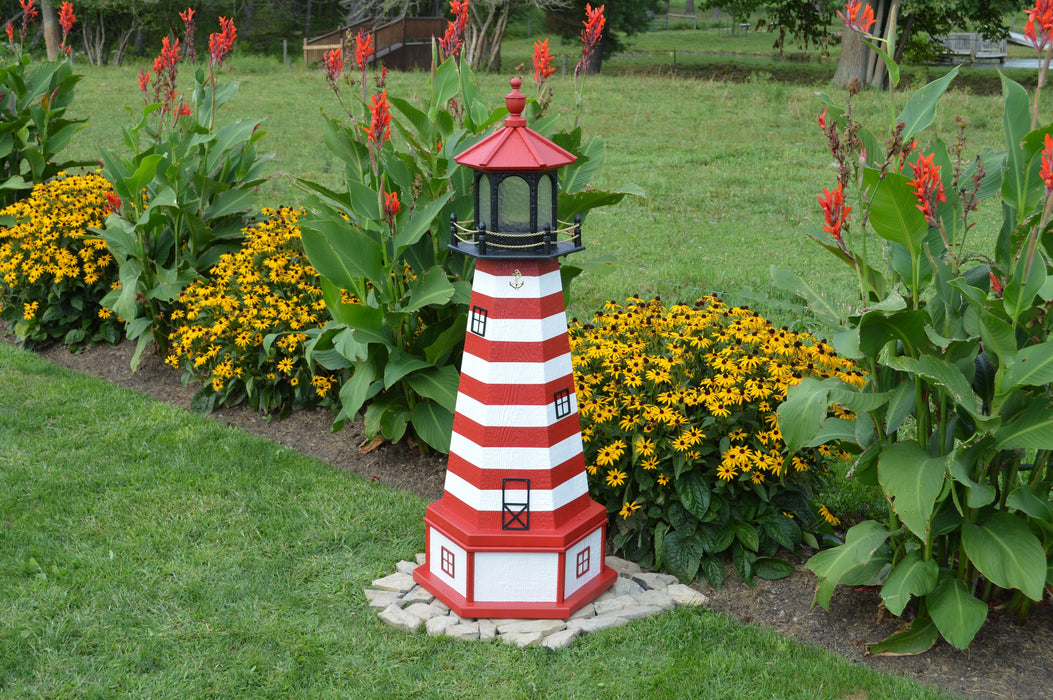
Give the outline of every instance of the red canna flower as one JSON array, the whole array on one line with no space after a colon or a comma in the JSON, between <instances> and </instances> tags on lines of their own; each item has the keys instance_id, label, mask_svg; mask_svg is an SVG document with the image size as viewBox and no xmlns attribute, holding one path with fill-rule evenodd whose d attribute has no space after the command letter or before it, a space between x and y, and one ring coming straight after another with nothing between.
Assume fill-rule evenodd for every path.
<instances>
[{"instance_id":1,"label":"red canna flower","mask_svg":"<svg viewBox=\"0 0 1053 700\"><path fill-rule=\"evenodd\" d=\"M151 73L149 69L146 69L138 74L138 81L139 89L146 95L151 76Z\"/></svg>"},{"instance_id":2,"label":"red canna flower","mask_svg":"<svg viewBox=\"0 0 1053 700\"><path fill-rule=\"evenodd\" d=\"M28 31L28 27L32 20L37 17L38 12L35 6L36 0L20 0L20 5L23 11L22 18L22 25L20 31L20 43L24 44Z\"/></svg>"},{"instance_id":3,"label":"red canna flower","mask_svg":"<svg viewBox=\"0 0 1053 700\"><path fill-rule=\"evenodd\" d=\"M9 40L9 42L13 47L14 43L14 28L12 23L9 19L5 24L5 31Z\"/></svg>"},{"instance_id":4,"label":"red canna flower","mask_svg":"<svg viewBox=\"0 0 1053 700\"><path fill-rule=\"evenodd\" d=\"M188 8L178 14L184 23L184 43L186 47L186 57L190 63L196 62L196 50L194 38L194 9Z\"/></svg>"},{"instance_id":5,"label":"red canna flower","mask_svg":"<svg viewBox=\"0 0 1053 700\"><path fill-rule=\"evenodd\" d=\"M373 36L360 28L355 38L356 47L355 52L355 61L360 71L364 72L368 61L372 56L374 52L373 41Z\"/></svg>"},{"instance_id":6,"label":"red canna flower","mask_svg":"<svg viewBox=\"0 0 1053 700\"><path fill-rule=\"evenodd\" d=\"M823 188L823 195L816 196L823 210L826 224L822 228L832 236L838 242L842 242L842 229L847 222L852 207L845 206L843 186L840 182L833 192Z\"/></svg>"},{"instance_id":7,"label":"red canna flower","mask_svg":"<svg viewBox=\"0 0 1053 700\"><path fill-rule=\"evenodd\" d=\"M390 137L390 125L391 117L385 91L378 95L373 95L370 108L371 122L369 127L362 127L368 136L368 140L374 143L379 149Z\"/></svg>"},{"instance_id":8,"label":"red canna flower","mask_svg":"<svg viewBox=\"0 0 1053 700\"><path fill-rule=\"evenodd\" d=\"M236 28L232 20L225 17L220 17L219 20L221 31L217 33L211 33L209 39L210 61L210 66L218 68L233 48L236 38Z\"/></svg>"},{"instance_id":9,"label":"red canna flower","mask_svg":"<svg viewBox=\"0 0 1053 700\"><path fill-rule=\"evenodd\" d=\"M389 226L393 226L395 218L401 210L401 206L398 197L397 192L388 193L384 192L384 217Z\"/></svg>"},{"instance_id":10,"label":"red canna flower","mask_svg":"<svg viewBox=\"0 0 1053 700\"><path fill-rule=\"evenodd\" d=\"M989 275L989 279L991 284L991 288L997 298L1002 298L1004 288L1004 284L991 272Z\"/></svg>"},{"instance_id":11,"label":"red canna flower","mask_svg":"<svg viewBox=\"0 0 1053 700\"><path fill-rule=\"evenodd\" d=\"M553 74L555 69L551 64L552 58L549 52L548 39L542 41L535 41L534 46L533 63L535 71L535 79L539 88L544 84L545 80Z\"/></svg>"},{"instance_id":12,"label":"red canna flower","mask_svg":"<svg viewBox=\"0 0 1053 700\"><path fill-rule=\"evenodd\" d=\"M582 44L582 57L575 69L575 77L579 76L582 71L586 70L592 59L593 54L601 38L603 29L605 25L605 19L604 15L605 5L601 5L595 10L587 2L586 7L586 19L583 23L585 27L581 34Z\"/></svg>"},{"instance_id":13,"label":"red canna flower","mask_svg":"<svg viewBox=\"0 0 1053 700\"><path fill-rule=\"evenodd\" d=\"M824 108L823 112L817 116L818 123L821 129L825 131L827 124L826 120L827 114L827 109L829 108Z\"/></svg>"},{"instance_id":14,"label":"red canna flower","mask_svg":"<svg viewBox=\"0 0 1053 700\"><path fill-rule=\"evenodd\" d=\"M20 5L23 11L24 22L26 23L30 22L38 16L38 11L35 6L36 0L20 0Z\"/></svg>"},{"instance_id":15,"label":"red canna flower","mask_svg":"<svg viewBox=\"0 0 1053 700\"><path fill-rule=\"evenodd\" d=\"M458 54L463 42L463 36L468 24L468 14L469 0L450 0L450 6L454 16L454 20L449 22L445 34L439 42L444 59Z\"/></svg>"},{"instance_id":16,"label":"red canna flower","mask_svg":"<svg viewBox=\"0 0 1053 700\"><path fill-rule=\"evenodd\" d=\"M869 4L863 5L857 0L847 0L845 8L846 15L838 11L839 16L846 27L864 34L868 33L870 28L876 21L874 17L873 10Z\"/></svg>"},{"instance_id":17,"label":"red canna flower","mask_svg":"<svg viewBox=\"0 0 1053 700\"><path fill-rule=\"evenodd\" d=\"M1053 0L1036 0L1034 7L1027 11L1028 18L1025 23L1024 34L1026 38L1038 52L1043 52L1053 36Z\"/></svg>"},{"instance_id":18,"label":"red canna flower","mask_svg":"<svg viewBox=\"0 0 1053 700\"><path fill-rule=\"evenodd\" d=\"M1053 193L1053 135L1046 134L1044 140L1044 146L1041 158L1041 167L1040 174L1046 186L1046 197Z\"/></svg>"},{"instance_id":19,"label":"red canna flower","mask_svg":"<svg viewBox=\"0 0 1053 700\"><path fill-rule=\"evenodd\" d=\"M177 111L177 117L190 116L192 112L188 104L184 100L180 105Z\"/></svg>"},{"instance_id":20,"label":"red canna flower","mask_svg":"<svg viewBox=\"0 0 1053 700\"><path fill-rule=\"evenodd\" d=\"M104 206L104 210L106 213L119 212L123 203L119 196L112 192L106 192L105 195L106 202Z\"/></svg>"},{"instance_id":21,"label":"red canna flower","mask_svg":"<svg viewBox=\"0 0 1053 700\"><path fill-rule=\"evenodd\" d=\"M65 0L61 6L59 16L59 23L63 31L63 43L65 42L65 38L69 33L76 19L74 15L71 2Z\"/></svg>"},{"instance_id":22,"label":"red canna flower","mask_svg":"<svg viewBox=\"0 0 1053 700\"><path fill-rule=\"evenodd\" d=\"M914 177L910 182L910 186L914 193L917 200L917 207L924 215L930 226L936 226L935 213L935 208L938 203L947 202L942 181L940 177L940 166L933 165L934 154L928 156L919 156L917 162L911 165Z\"/></svg>"},{"instance_id":23,"label":"red canna flower","mask_svg":"<svg viewBox=\"0 0 1053 700\"><path fill-rule=\"evenodd\" d=\"M337 48L323 53L323 61L326 73L326 79L330 88L339 95L339 87L338 82L342 74L343 66L343 54L342 49Z\"/></svg>"}]
</instances>

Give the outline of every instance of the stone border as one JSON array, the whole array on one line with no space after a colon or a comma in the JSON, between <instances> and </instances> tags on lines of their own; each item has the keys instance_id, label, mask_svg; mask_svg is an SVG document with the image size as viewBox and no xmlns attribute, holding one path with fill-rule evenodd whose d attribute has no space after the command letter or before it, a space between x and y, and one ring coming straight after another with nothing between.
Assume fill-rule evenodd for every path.
<instances>
[{"instance_id":1,"label":"stone border","mask_svg":"<svg viewBox=\"0 0 1053 700\"><path fill-rule=\"evenodd\" d=\"M707 606L709 598L694 589L680 583L676 577L666 574L645 572L636 564L614 556L606 556L606 565L619 573L613 586L567 619L462 619L413 580L412 572L425 561L425 554L419 553L415 562L399 561L394 574L373 581L372 587L364 590L370 609L378 612L381 620L398 629L416 634L423 626L429 636L448 636L456 639L490 641L497 640L522 647L538 644L553 650L568 647L579 635L621 625L682 606Z\"/></svg>"}]
</instances>

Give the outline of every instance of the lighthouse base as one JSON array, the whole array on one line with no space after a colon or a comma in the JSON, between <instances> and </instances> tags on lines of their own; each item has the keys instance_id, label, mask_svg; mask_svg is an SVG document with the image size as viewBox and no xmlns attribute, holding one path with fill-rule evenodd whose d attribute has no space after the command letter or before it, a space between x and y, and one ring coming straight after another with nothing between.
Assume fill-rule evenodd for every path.
<instances>
[{"instance_id":1,"label":"lighthouse base","mask_svg":"<svg viewBox=\"0 0 1053 700\"><path fill-rule=\"evenodd\" d=\"M463 618L528 618L565 619L609 588L617 578L617 573L604 564L606 514L597 503L560 536L551 531L533 532L485 531L464 532L455 521L447 520L441 500L429 506L426 518L426 563L416 569L413 575L417 582Z\"/></svg>"}]
</instances>

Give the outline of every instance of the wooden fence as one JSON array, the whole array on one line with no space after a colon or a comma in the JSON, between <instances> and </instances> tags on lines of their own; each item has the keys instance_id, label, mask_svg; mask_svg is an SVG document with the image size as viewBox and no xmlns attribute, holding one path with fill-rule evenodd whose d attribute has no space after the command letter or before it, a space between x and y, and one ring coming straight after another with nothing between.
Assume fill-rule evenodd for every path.
<instances>
[{"instance_id":1,"label":"wooden fence","mask_svg":"<svg viewBox=\"0 0 1053 700\"><path fill-rule=\"evenodd\" d=\"M433 37L441 37L446 30L447 20L440 18L418 17L406 17L394 20L386 19L367 19L311 39L305 39L303 44L304 62L308 66L322 60L325 52L336 49L353 51L353 45L348 45L360 30L369 33L373 39L374 53L370 61L381 60L390 68L402 70L427 67L431 57L430 46ZM353 56L345 55L345 61L353 60Z\"/></svg>"}]
</instances>

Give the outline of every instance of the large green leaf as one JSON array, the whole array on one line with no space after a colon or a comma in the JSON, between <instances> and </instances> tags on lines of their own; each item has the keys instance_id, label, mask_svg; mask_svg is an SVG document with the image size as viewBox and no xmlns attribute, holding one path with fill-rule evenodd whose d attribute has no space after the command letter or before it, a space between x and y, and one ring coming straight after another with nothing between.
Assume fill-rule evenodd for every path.
<instances>
[{"instance_id":1,"label":"large green leaf","mask_svg":"<svg viewBox=\"0 0 1053 700\"><path fill-rule=\"evenodd\" d=\"M996 497L996 490L992 484L983 484L973 481L965 464L955 457L951 457L948 462L948 472L953 479L966 487L966 503L969 508L980 508L994 501Z\"/></svg>"},{"instance_id":2,"label":"large green leaf","mask_svg":"<svg viewBox=\"0 0 1053 700\"><path fill-rule=\"evenodd\" d=\"M407 381L412 389L420 395L433 400L443 407L453 412L455 406L459 381L459 374L452 364L415 372L408 376Z\"/></svg>"},{"instance_id":3,"label":"large green leaf","mask_svg":"<svg viewBox=\"0 0 1053 700\"><path fill-rule=\"evenodd\" d=\"M1011 492L1006 502L1008 507L1018 510L1030 516L1044 521L1053 524L1053 512L1048 503L1038 498L1028 485L1023 485Z\"/></svg>"},{"instance_id":4,"label":"large green leaf","mask_svg":"<svg viewBox=\"0 0 1053 700\"><path fill-rule=\"evenodd\" d=\"M711 499L710 489L702 475L696 471L692 471L675 480L675 487L681 503L687 510L699 520L703 520L709 510Z\"/></svg>"},{"instance_id":5,"label":"large green leaf","mask_svg":"<svg viewBox=\"0 0 1053 700\"><path fill-rule=\"evenodd\" d=\"M876 233L887 240L901 245L909 251L913 261L919 261L922 253L922 245L929 228L925 217L917 207L917 203L908 178L898 173L891 173L879 182L871 200L870 221Z\"/></svg>"},{"instance_id":6,"label":"large green leaf","mask_svg":"<svg viewBox=\"0 0 1053 700\"><path fill-rule=\"evenodd\" d=\"M421 239L435 221L438 215L454 193L451 191L436 199L429 202L424 206L419 206L414 211L408 222L399 226L395 239L395 251L396 258L401 257L404 251Z\"/></svg>"},{"instance_id":7,"label":"large green leaf","mask_svg":"<svg viewBox=\"0 0 1053 700\"><path fill-rule=\"evenodd\" d=\"M384 367L384 388L388 389L408 374L432 366L430 363L419 357L401 351L393 347L389 352L388 360Z\"/></svg>"},{"instance_id":8,"label":"large green leaf","mask_svg":"<svg viewBox=\"0 0 1053 700\"><path fill-rule=\"evenodd\" d=\"M891 357L887 364L894 369L911 373L922 378L943 390L957 405L977 418L982 418L981 401L966 378L957 366L933 355L924 355L918 360L907 357Z\"/></svg>"},{"instance_id":9,"label":"large green leaf","mask_svg":"<svg viewBox=\"0 0 1053 700\"><path fill-rule=\"evenodd\" d=\"M881 596L887 610L895 616L900 616L913 596L923 597L934 589L938 580L939 566L932 560L925 561L917 551L912 551L905 556L891 571L881 590Z\"/></svg>"},{"instance_id":10,"label":"large green leaf","mask_svg":"<svg viewBox=\"0 0 1053 700\"><path fill-rule=\"evenodd\" d=\"M770 269L770 275L773 282L778 288L799 295L808 303L809 307L822 322L831 327L837 327L841 325L846 310L832 297L828 293L823 285L807 283L794 272L772 265Z\"/></svg>"},{"instance_id":11,"label":"large green leaf","mask_svg":"<svg viewBox=\"0 0 1053 700\"><path fill-rule=\"evenodd\" d=\"M1053 340L1048 340L1043 343L1025 348L1019 351L1014 359L1003 365L998 375L1002 378L1000 384L1001 393L1007 392L1018 386L1041 386L1053 382Z\"/></svg>"},{"instance_id":12,"label":"large green leaf","mask_svg":"<svg viewBox=\"0 0 1053 700\"><path fill-rule=\"evenodd\" d=\"M817 574L818 582L815 600L828 611L833 590L845 574L871 561L876 552L881 548L892 533L883 525L875 521L864 521L851 528L846 534L846 540L843 545L819 552L810 558L806 566Z\"/></svg>"},{"instance_id":13,"label":"large green leaf","mask_svg":"<svg viewBox=\"0 0 1053 700\"><path fill-rule=\"evenodd\" d=\"M922 617L914 619L909 628L891 635L881 642L867 646L868 653L873 656L900 656L921 654L931 648L936 642L939 636L937 628L929 618Z\"/></svg>"},{"instance_id":14,"label":"large green leaf","mask_svg":"<svg viewBox=\"0 0 1053 700\"><path fill-rule=\"evenodd\" d=\"M924 330L930 319L928 313L922 309L888 314L878 311L871 311L863 316L859 323L859 348L867 357L876 357L885 345L892 341L900 341L903 345L904 353L912 358L921 354L921 349L931 345Z\"/></svg>"},{"instance_id":15,"label":"large green leaf","mask_svg":"<svg viewBox=\"0 0 1053 700\"><path fill-rule=\"evenodd\" d=\"M783 440L786 445L787 452L792 454L811 442L821 432L829 404L829 386L812 378L806 378L789 389L787 398L777 409L778 423Z\"/></svg>"},{"instance_id":16,"label":"large green leaf","mask_svg":"<svg viewBox=\"0 0 1053 700\"><path fill-rule=\"evenodd\" d=\"M411 313L429 306L443 306L454 296L455 288L448 278L442 266L435 266L421 277L411 283L408 294L406 305L401 311Z\"/></svg>"},{"instance_id":17,"label":"large green leaf","mask_svg":"<svg viewBox=\"0 0 1053 700\"><path fill-rule=\"evenodd\" d=\"M356 363L354 372L351 377L341 388L339 394L341 402L341 411L337 419L348 418L354 418L365 402L380 390L380 382L374 382L380 375L373 361L365 360Z\"/></svg>"},{"instance_id":18,"label":"large green leaf","mask_svg":"<svg viewBox=\"0 0 1053 700\"><path fill-rule=\"evenodd\" d=\"M1023 152L1020 145L1030 130L1030 106L1027 92L1022 86L1001 74L1004 99L1003 126L1007 148L1007 158L1002 187L1002 198L1018 216L1016 223L1029 209L1026 200L1028 188L1027 181L1027 170Z\"/></svg>"},{"instance_id":19,"label":"large green leaf","mask_svg":"<svg viewBox=\"0 0 1053 700\"><path fill-rule=\"evenodd\" d=\"M958 67L956 67L943 76L931 82L913 94L902 112L896 120L905 124L901 137L905 143L909 143L911 137L928 127L934 119L936 104L958 72Z\"/></svg>"},{"instance_id":20,"label":"large green leaf","mask_svg":"<svg viewBox=\"0 0 1053 700\"><path fill-rule=\"evenodd\" d=\"M329 279L343 289L355 289L357 278L363 278L375 284L383 283L387 275L382 260L382 252L376 242L356 227L340 219L306 217L299 221L304 248L311 264L319 274Z\"/></svg>"},{"instance_id":21,"label":"large green leaf","mask_svg":"<svg viewBox=\"0 0 1053 700\"><path fill-rule=\"evenodd\" d=\"M987 617L988 609L986 604L972 595L961 581L948 574L941 577L934 591L927 596L928 611L939 631L946 640L958 649L965 649L982 626Z\"/></svg>"},{"instance_id":22,"label":"large green leaf","mask_svg":"<svg viewBox=\"0 0 1053 700\"><path fill-rule=\"evenodd\" d=\"M1022 519L1005 512L996 512L982 524L962 523L962 542L965 553L980 572L994 584L1006 589L1017 588L1034 601L1041 600L1045 583L1047 564L1044 550L1040 542Z\"/></svg>"},{"instance_id":23,"label":"large green leaf","mask_svg":"<svg viewBox=\"0 0 1053 700\"><path fill-rule=\"evenodd\" d=\"M791 563L775 557L758 557L753 563L753 572L757 577L769 580L775 580L787 577L794 573L795 567Z\"/></svg>"},{"instance_id":24,"label":"large green leaf","mask_svg":"<svg viewBox=\"0 0 1053 700\"><path fill-rule=\"evenodd\" d=\"M1025 409L995 431L996 445L999 449L1053 449L1053 410L1048 401L1037 398L1028 403Z\"/></svg>"},{"instance_id":25,"label":"large green leaf","mask_svg":"<svg viewBox=\"0 0 1053 700\"><path fill-rule=\"evenodd\" d=\"M444 453L449 453L453 426L454 414L434 401L426 400L417 403L413 408L411 422L418 437L433 448Z\"/></svg>"},{"instance_id":26,"label":"large green leaf","mask_svg":"<svg viewBox=\"0 0 1053 700\"><path fill-rule=\"evenodd\" d=\"M882 449L878 465L878 479L886 495L892 499L892 507L904 524L924 543L928 539L934 505L943 485L946 459L930 457L921 447L914 443L897 443Z\"/></svg>"}]
</instances>

